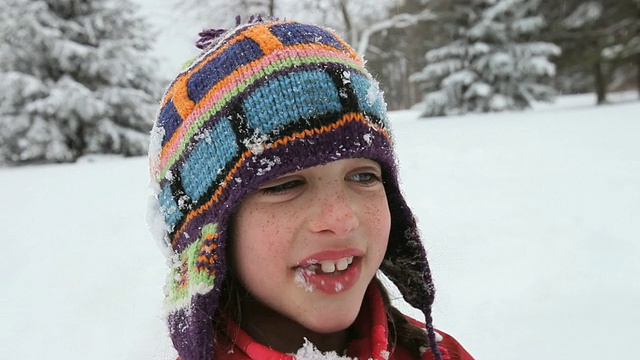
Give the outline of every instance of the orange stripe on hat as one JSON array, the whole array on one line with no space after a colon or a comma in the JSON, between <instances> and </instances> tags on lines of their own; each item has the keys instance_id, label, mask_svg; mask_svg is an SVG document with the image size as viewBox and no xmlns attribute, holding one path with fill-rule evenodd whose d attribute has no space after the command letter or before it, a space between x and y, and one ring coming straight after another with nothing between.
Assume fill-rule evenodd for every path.
<instances>
[{"instance_id":1,"label":"orange stripe on hat","mask_svg":"<svg viewBox=\"0 0 640 360\"><path fill-rule=\"evenodd\" d=\"M189 77L185 76L177 80L172 89L172 99L176 109L178 113L181 117L183 121L189 116L193 110L195 106L195 102L189 99L187 92L187 82L189 79Z\"/></svg>"},{"instance_id":2,"label":"orange stripe on hat","mask_svg":"<svg viewBox=\"0 0 640 360\"><path fill-rule=\"evenodd\" d=\"M285 45L281 43L279 39L278 39L272 34L267 26L262 24L255 26L251 27L241 34L245 36L256 42L260 47L262 51L265 55L271 53L276 50L281 49L285 47Z\"/></svg>"}]
</instances>

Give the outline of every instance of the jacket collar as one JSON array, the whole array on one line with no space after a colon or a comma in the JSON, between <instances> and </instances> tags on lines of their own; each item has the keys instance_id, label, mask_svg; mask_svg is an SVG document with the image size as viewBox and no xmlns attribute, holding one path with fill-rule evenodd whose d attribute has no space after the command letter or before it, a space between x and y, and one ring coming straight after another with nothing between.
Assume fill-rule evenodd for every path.
<instances>
[{"instance_id":1,"label":"jacket collar","mask_svg":"<svg viewBox=\"0 0 640 360\"><path fill-rule=\"evenodd\" d=\"M361 309L354 323L353 328L355 337L348 345L345 355L352 358L380 360L389 358L387 330L387 317L380 291L375 283L371 282L367 288ZM214 359L219 360L295 360L294 354L285 354L270 348L257 342L234 322L226 319L226 332L218 332Z\"/></svg>"}]
</instances>

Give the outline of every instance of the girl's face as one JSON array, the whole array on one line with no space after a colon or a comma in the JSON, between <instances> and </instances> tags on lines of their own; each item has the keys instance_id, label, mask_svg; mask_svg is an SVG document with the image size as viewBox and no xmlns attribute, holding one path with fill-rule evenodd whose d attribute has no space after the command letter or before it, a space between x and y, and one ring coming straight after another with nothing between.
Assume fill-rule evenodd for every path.
<instances>
[{"instance_id":1,"label":"girl's face","mask_svg":"<svg viewBox=\"0 0 640 360\"><path fill-rule=\"evenodd\" d=\"M346 159L288 174L269 182L245 198L236 213L234 230L234 268L240 281L254 298L273 313L262 319L273 319L273 315L302 326L309 331L326 334L343 330L351 325L359 312L366 289L379 267L386 250L390 231L391 219L385 191L381 179L381 168L376 162L366 159ZM255 327L262 325L244 318ZM243 311L241 316L250 316L252 312Z\"/></svg>"}]
</instances>

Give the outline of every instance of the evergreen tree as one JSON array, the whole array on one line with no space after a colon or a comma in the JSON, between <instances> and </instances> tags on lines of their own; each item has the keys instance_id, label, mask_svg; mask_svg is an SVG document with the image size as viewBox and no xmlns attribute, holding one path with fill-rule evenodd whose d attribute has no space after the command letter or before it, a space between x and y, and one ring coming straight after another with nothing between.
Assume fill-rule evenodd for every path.
<instances>
[{"instance_id":1,"label":"evergreen tree","mask_svg":"<svg viewBox=\"0 0 640 360\"><path fill-rule=\"evenodd\" d=\"M551 43L536 41L535 37L544 24L544 18L537 11L540 0L471 0L464 2L460 1L456 6L457 19L453 24L453 41L441 47L428 51L426 57L428 64L422 71L413 75L412 80L424 83L433 90L427 93L424 99L425 106L424 115L429 116L521 109L529 107L533 101L540 100L550 101L554 98L555 91L546 84L555 74L555 66L549 60L550 56L560 55L560 48Z\"/></svg>"},{"instance_id":2,"label":"evergreen tree","mask_svg":"<svg viewBox=\"0 0 640 360\"><path fill-rule=\"evenodd\" d=\"M161 91L161 83L155 72L155 63L148 53L153 39L144 21L135 14L137 10L129 0L112 1L96 0L4 0L0 6L0 80L4 86L0 89L0 163L53 162L67 162L89 153L109 153L129 155L141 155L147 151L148 135Z\"/></svg>"},{"instance_id":3,"label":"evergreen tree","mask_svg":"<svg viewBox=\"0 0 640 360\"><path fill-rule=\"evenodd\" d=\"M617 68L621 70L623 81L628 79L631 72L625 68L635 69L635 79L637 92L640 96L640 0L626 0L614 5L615 15L613 23L608 29L609 35L609 41L607 45L602 51L603 58L612 63Z\"/></svg>"},{"instance_id":4,"label":"evergreen tree","mask_svg":"<svg viewBox=\"0 0 640 360\"><path fill-rule=\"evenodd\" d=\"M563 55L558 64L563 77L574 75L592 88L596 94L598 104L607 103L607 92L618 87L624 88L635 82L640 94L640 0L609 0L587 1L573 0L564 6L564 11L558 14L556 3L547 0L543 9L546 13L555 15L556 19L552 23L544 37L563 46ZM576 81L570 76L566 82L570 85L569 90L574 90Z\"/></svg>"},{"instance_id":5,"label":"evergreen tree","mask_svg":"<svg viewBox=\"0 0 640 360\"><path fill-rule=\"evenodd\" d=\"M414 83L409 81L409 76L425 66L424 53L428 50L428 46L438 39L440 28L437 27L434 2L428 1L429 7L422 0L405 0L401 5L390 7L390 15L382 20L367 21L356 44L358 53L364 54L369 68L380 84L385 93L385 99L389 110L407 109L418 102L422 94L416 87Z\"/></svg>"}]
</instances>

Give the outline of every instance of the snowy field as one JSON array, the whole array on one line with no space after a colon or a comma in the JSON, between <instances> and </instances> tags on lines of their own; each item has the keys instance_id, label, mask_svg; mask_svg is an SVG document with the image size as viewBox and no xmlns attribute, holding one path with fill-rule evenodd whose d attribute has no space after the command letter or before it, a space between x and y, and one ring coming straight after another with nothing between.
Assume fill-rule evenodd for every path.
<instances>
[{"instance_id":1,"label":"snowy field","mask_svg":"<svg viewBox=\"0 0 640 360\"><path fill-rule=\"evenodd\" d=\"M477 359L505 360L552 359L640 359L637 342L640 326L640 145L640 102L634 100L595 108L592 96L563 97L556 105L540 107L534 111L419 120L415 111L391 113L399 149L404 190L420 222L439 292L434 313L436 326L455 335ZM166 360L174 357L160 314L165 267L162 255L146 229L145 214L149 194L146 159L101 158L84 160L78 164L0 168L0 240L5 258L0 263L0 270L5 279L0 300L0 358L28 360L145 359Z\"/></svg>"}]
</instances>

